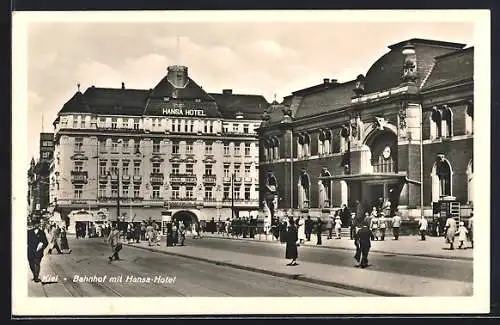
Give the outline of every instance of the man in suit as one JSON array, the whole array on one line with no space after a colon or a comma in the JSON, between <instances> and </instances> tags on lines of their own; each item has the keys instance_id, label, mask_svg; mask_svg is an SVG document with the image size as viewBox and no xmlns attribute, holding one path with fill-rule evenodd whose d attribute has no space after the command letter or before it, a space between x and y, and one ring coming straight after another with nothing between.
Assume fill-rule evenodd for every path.
<instances>
[{"instance_id":1,"label":"man in suit","mask_svg":"<svg viewBox=\"0 0 500 325\"><path fill-rule=\"evenodd\" d=\"M309 241L310 241L312 230L313 232L313 227L314 223L310 216L308 216L305 222L305 228L306 240Z\"/></svg>"},{"instance_id":2,"label":"man in suit","mask_svg":"<svg viewBox=\"0 0 500 325\"><path fill-rule=\"evenodd\" d=\"M357 248L355 258L360 263L359 265L362 269L368 266L368 257L369 251L371 247L371 242L372 232L368 226L368 222L364 221L362 223L361 229L359 229L355 235L356 244Z\"/></svg>"},{"instance_id":3,"label":"man in suit","mask_svg":"<svg viewBox=\"0 0 500 325\"><path fill-rule=\"evenodd\" d=\"M41 282L39 277L41 260L42 260L44 254L44 250L48 245L48 241L46 237L45 232L40 227L40 221L37 219L32 219L32 229L29 229L27 234L28 248L27 253L29 265L33 275L33 281L37 282Z\"/></svg>"},{"instance_id":4,"label":"man in suit","mask_svg":"<svg viewBox=\"0 0 500 325\"><path fill-rule=\"evenodd\" d=\"M320 217L318 217L316 223L316 230L315 232L317 236L317 245L322 245L322 238L323 226L323 222Z\"/></svg>"}]
</instances>

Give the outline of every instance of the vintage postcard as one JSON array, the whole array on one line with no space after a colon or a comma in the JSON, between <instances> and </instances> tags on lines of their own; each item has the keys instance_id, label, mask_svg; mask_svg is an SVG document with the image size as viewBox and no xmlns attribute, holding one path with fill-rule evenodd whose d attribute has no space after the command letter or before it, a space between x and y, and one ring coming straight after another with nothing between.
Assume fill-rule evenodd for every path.
<instances>
[{"instance_id":1,"label":"vintage postcard","mask_svg":"<svg viewBox=\"0 0 500 325\"><path fill-rule=\"evenodd\" d=\"M485 313L489 311L490 144L490 16L487 10L396 11L361 11L13 12L13 214L12 313L16 316L325 314Z\"/></svg>"}]
</instances>

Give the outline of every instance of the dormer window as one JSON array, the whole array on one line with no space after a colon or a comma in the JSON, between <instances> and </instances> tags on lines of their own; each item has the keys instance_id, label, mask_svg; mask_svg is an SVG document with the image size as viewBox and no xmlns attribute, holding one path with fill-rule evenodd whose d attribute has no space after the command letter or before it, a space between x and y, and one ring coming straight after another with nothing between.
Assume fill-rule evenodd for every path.
<instances>
[{"instance_id":1,"label":"dormer window","mask_svg":"<svg viewBox=\"0 0 500 325\"><path fill-rule=\"evenodd\" d=\"M201 101L202 100L198 98L196 99L195 100L196 103L200 103Z\"/></svg>"}]
</instances>

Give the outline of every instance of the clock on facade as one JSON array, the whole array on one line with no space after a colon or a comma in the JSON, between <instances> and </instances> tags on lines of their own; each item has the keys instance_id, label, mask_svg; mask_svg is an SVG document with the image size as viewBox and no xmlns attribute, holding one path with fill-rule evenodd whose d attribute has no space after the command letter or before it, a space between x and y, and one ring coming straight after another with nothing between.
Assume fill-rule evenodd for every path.
<instances>
[{"instance_id":1,"label":"clock on facade","mask_svg":"<svg viewBox=\"0 0 500 325\"><path fill-rule=\"evenodd\" d=\"M382 154L384 158L384 159L388 159L391 155L391 150L389 146L386 146L383 151Z\"/></svg>"}]
</instances>

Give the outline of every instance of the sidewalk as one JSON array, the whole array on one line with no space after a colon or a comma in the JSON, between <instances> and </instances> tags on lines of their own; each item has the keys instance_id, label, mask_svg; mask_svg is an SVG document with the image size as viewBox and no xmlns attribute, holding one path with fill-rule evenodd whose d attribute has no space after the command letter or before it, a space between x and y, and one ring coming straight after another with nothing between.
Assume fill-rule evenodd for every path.
<instances>
[{"instance_id":1,"label":"sidewalk","mask_svg":"<svg viewBox=\"0 0 500 325\"><path fill-rule=\"evenodd\" d=\"M317 263L303 262L296 266L286 266L287 260L247 254L242 253L188 246L181 247L149 246L146 242L137 244L125 244L125 245L160 253L194 259L219 265L232 267L240 269L319 284L333 286L346 289L359 291L382 296L461 296L472 295L472 283L442 279L436 279L417 276L391 273L353 267L347 267L335 266Z\"/></svg>"},{"instance_id":2,"label":"sidewalk","mask_svg":"<svg viewBox=\"0 0 500 325\"><path fill-rule=\"evenodd\" d=\"M453 259L473 260L473 249L457 249L458 244L455 245L455 250L448 250L449 246L443 237L433 237L427 236L425 241L421 241L419 236L400 236L398 240L393 240L393 235L387 236L384 241L372 241L371 252L375 252L389 254L417 256L438 258ZM301 246L309 246L321 248L338 249L355 250L354 242L350 240L348 235L338 239L326 239L327 235L322 237L322 245L316 245L317 239L316 235L311 235L311 242L306 242ZM255 238L229 237L218 234L205 233L201 235L207 238L217 238L229 240L255 241L267 243L272 242L279 242L270 235L255 235Z\"/></svg>"}]
</instances>

